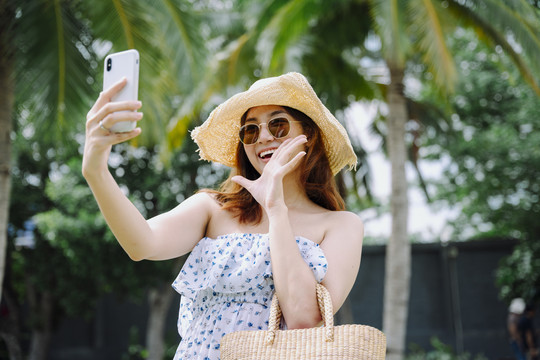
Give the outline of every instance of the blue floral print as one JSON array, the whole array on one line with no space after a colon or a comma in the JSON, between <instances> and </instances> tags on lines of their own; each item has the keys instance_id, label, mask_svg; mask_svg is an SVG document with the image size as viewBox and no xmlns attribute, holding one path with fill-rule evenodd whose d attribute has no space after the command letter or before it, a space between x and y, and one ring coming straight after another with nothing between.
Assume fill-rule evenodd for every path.
<instances>
[{"instance_id":1,"label":"blue floral print","mask_svg":"<svg viewBox=\"0 0 540 360\"><path fill-rule=\"evenodd\" d=\"M181 296L178 323L179 333L182 339L173 360L186 359L198 359L219 360L219 344L222 337L229 332L245 330L267 330L270 305L274 289L270 259L269 234L255 234L235 233L220 236L215 239L205 237L195 246L172 285ZM327 270L327 262L321 247L312 241L302 237L296 237L296 242L305 261L312 270L317 281L322 282Z\"/></svg>"}]
</instances>

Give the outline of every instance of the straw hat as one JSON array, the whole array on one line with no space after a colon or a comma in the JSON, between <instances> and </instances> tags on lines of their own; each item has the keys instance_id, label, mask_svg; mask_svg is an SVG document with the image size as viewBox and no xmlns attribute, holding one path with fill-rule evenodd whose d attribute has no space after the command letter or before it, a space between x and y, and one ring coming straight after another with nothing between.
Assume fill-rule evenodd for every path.
<instances>
[{"instance_id":1,"label":"straw hat","mask_svg":"<svg viewBox=\"0 0 540 360\"><path fill-rule=\"evenodd\" d=\"M302 74L291 72L278 77L267 78L256 81L247 91L236 94L213 110L206 121L192 131L191 136L198 145L201 159L217 162L233 168L236 164L235 156L237 146L240 140L238 135L242 115L250 108L263 105L270 105L287 106L303 112L313 120L321 130L326 151L333 174L338 173L344 166L355 167L357 159L345 129L322 103L306 79Z\"/></svg>"}]
</instances>

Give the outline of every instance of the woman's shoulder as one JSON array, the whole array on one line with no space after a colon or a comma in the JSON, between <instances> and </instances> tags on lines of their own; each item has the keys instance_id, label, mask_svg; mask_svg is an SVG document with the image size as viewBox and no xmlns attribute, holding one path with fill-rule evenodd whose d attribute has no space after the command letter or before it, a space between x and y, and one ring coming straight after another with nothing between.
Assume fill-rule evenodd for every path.
<instances>
[{"instance_id":1,"label":"woman's shoulder","mask_svg":"<svg viewBox=\"0 0 540 360\"><path fill-rule=\"evenodd\" d=\"M202 189L185 200L187 201L194 202L204 206L213 207L219 207L219 204L217 200L216 201L216 196L213 192Z\"/></svg>"},{"instance_id":2,"label":"woman's shoulder","mask_svg":"<svg viewBox=\"0 0 540 360\"><path fill-rule=\"evenodd\" d=\"M362 219L356 214L349 211L329 211L325 216L325 239L333 238L332 242L336 241L340 242L357 241L363 240L364 226Z\"/></svg>"},{"instance_id":3,"label":"woman's shoulder","mask_svg":"<svg viewBox=\"0 0 540 360\"><path fill-rule=\"evenodd\" d=\"M341 238L345 236L349 236L356 238L358 233L363 234L363 223L358 215L349 211L338 211L325 209L321 207L312 207L311 209L295 215L291 220L296 233L308 238L318 243L322 243L323 239L334 238Z\"/></svg>"},{"instance_id":4,"label":"woman's shoulder","mask_svg":"<svg viewBox=\"0 0 540 360\"><path fill-rule=\"evenodd\" d=\"M182 201L171 213L171 215L185 213L186 211L191 212L196 212L201 214L206 214L206 217L210 218L220 209L220 205L216 200L214 195L210 193L203 191L199 191Z\"/></svg>"},{"instance_id":5,"label":"woman's shoulder","mask_svg":"<svg viewBox=\"0 0 540 360\"><path fill-rule=\"evenodd\" d=\"M357 227L363 227L363 223L360 217L355 213L350 211L342 210L332 210L324 209L321 213L321 217L327 219L329 225L333 227L344 227L342 226L350 227L348 226Z\"/></svg>"}]
</instances>

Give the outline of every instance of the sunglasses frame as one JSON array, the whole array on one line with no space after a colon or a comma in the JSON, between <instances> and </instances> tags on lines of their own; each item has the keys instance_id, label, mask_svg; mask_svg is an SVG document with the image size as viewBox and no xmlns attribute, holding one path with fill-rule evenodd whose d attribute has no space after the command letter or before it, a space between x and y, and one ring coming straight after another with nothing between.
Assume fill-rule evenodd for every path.
<instances>
[{"instance_id":1,"label":"sunglasses frame","mask_svg":"<svg viewBox=\"0 0 540 360\"><path fill-rule=\"evenodd\" d=\"M302 121L292 120L291 120L285 117L277 117L272 119L267 122L257 123L259 124L253 123L245 124L241 126L239 131L238 133L241 144L242 143L245 145L253 145L258 141L261 131L261 127L262 125L266 125L268 132L276 139L280 139L285 137L290 133L291 127L291 123L296 123ZM277 137L273 134L268 125L269 124L273 121L275 121L276 120L285 120L287 121L289 125L289 129L287 133L288 134L282 135L284 136ZM249 126L257 126L258 128L258 133L253 143L245 143L242 138L241 134L242 130Z\"/></svg>"}]
</instances>

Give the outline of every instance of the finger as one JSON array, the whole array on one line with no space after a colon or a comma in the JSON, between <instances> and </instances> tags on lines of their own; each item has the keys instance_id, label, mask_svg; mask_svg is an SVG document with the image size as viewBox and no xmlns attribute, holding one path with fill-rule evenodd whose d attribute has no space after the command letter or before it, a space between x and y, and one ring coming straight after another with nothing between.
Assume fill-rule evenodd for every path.
<instances>
[{"instance_id":1,"label":"finger","mask_svg":"<svg viewBox=\"0 0 540 360\"><path fill-rule=\"evenodd\" d=\"M232 181L245 188L248 189L249 185L250 185L251 181L242 176L239 175L231 177L231 181Z\"/></svg>"},{"instance_id":2,"label":"finger","mask_svg":"<svg viewBox=\"0 0 540 360\"><path fill-rule=\"evenodd\" d=\"M306 154L306 151L302 151L297 154L287 163L282 167L284 174L286 174L290 172L297 167L302 159Z\"/></svg>"},{"instance_id":3,"label":"finger","mask_svg":"<svg viewBox=\"0 0 540 360\"><path fill-rule=\"evenodd\" d=\"M98 128L94 131L96 135L95 141L99 142L102 146L112 146L132 139L140 135L142 131L141 128L137 128L129 132L121 133L115 133Z\"/></svg>"},{"instance_id":4,"label":"finger","mask_svg":"<svg viewBox=\"0 0 540 360\"><path fill-rule=\"evenodd\" d=\"M307 143L307 139L305 135L300 135L294 138L285 140L278 148L272 157L280 158L280 156L284 157L288 161L293 153L301 146L306 143ZM283 155L279 154L283 153Z\"/></svg>"},{"instance_id":5,"label":"finger","mask_svg":"<svg viewBox=\"0 0 540 360\"><path fill-rule=\"evenodd\" d=\"M127 79L128 78L124 77L112 85L107 89L103 90L100 94L94 106L95 107L100 108L108 102L110 102L113 96L123 89L127 82Z\"/></svg>"},{"instance_id":6,"label":"finger","mask_svg":"<svg viewBox=\"0 0 540 360\"><path fill-rule=\"evenodd\" d=\"M140 112L124 111L116 112L109 114L98 122L98 118L92 120L87 122L87 130L94 128L103 126L105 129L109 129L115 124L119 122L132 121L139 122L143 117L144 113Z\"/></svg>"},{"instance_id":7,"label":"finger","mask_svg":"<svg viewBox=\"0 0 540 360\"><path fill-rule=\"evenodd\" d=\"M140 135L142 131L142 129L141 128L137 128L129 132L123 133L111 133L111 135L110 135L113 140L112 145L113 145L127 141L132 139Z\"/></svg>"},{"instance_id":8,"label":"finger","mask_svg":"<svg viewBox=\"0 0 540 360\"><path fill-rule=\"evenodd\" d=\"M278 151L281 147L282 151L293 148L299 145L307 142L307 138L306 136L302 134L294 138L290 138L285 140L280 146L279 145Z\"/></svg>"},{"instance_id":9,"label":"finger","mask_svg":"<svg viewBox=\"0 0 540 360\"><path fill-rule=\"evenodd\" d=\"M292 139L291 143L292 145L290 146L295 146L301 144L303 144L307 142L307 136L303 134L298 136L293 139Z\"/></svg>"},{"instance_id":10,"label":"finger","mask_svg":"<svg viewBox=\"0 0 540 360\"><path fill-rule=\"evenodd\" d=\"M98 122L104 119L108 114L116 112L126 111L133 112L141 108L142 102L138 100L134 101L108 102L100 108L93 112L89 112L87 116L87 122Z\"/></svg>"}]
</instances>

